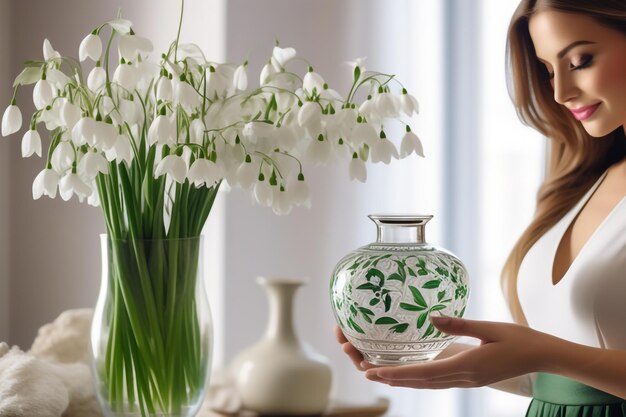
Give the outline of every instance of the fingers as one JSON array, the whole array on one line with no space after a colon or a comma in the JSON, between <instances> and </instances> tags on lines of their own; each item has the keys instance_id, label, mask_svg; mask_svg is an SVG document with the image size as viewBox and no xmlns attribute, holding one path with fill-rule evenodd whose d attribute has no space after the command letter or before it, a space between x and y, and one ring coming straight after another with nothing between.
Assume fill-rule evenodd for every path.
<instances>
[{"instance_id":1,"label":"fingers","mask_svg":"<svg viewBox=\"0 0 626 417\"><path fill-rule=\"evenodd\" d=\"M461 379L454 379L447 381L414 380L405 380L401 381L393 380L386 380L382 378L372 378L368 377L370 380L395 387L403 387L417 389L434 389L432 390L455 388L473 388L479 386L474 382Z\"/></svg>"},{"instance_id":2,"label":"fingers","mask_svg":"<svg viewBox=\"0 0 626 417\"><path fill-rule=\"evenodd\" d=\"M347 338L346 338L341 329L338 325L335 325L333 330L336 338L338 342L342 344L348 342Z\"/></svg>"},{"instance_id":3,"label":"fingers","mask_svg":"<svg viewBox=\"0 0 626 417\"><path fill-rule=\"evenodd\" d=\"M472 320L443 316L431 316L430 319L432 323L436 328L444 333L451 335L468 336L484 340L497 340L503 327L508 324L493 322Z\"/></svg>"}]
</instances>

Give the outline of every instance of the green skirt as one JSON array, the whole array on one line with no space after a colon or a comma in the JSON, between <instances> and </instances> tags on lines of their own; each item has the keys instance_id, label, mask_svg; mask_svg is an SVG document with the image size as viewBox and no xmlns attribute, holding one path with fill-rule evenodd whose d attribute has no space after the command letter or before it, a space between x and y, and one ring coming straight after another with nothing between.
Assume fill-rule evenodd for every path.
<instances>
[{"instance_id":1,"label":"green skirt","mask_svg":"<svg viewBox=\"0 0 626 417\"><path fill-rule=\"evenodd\" d=\"M550 374L539 373L533 387L534 395L525 417L626 417L626 400L620 398L564 377Z\"/></svg>"}]
</instances>

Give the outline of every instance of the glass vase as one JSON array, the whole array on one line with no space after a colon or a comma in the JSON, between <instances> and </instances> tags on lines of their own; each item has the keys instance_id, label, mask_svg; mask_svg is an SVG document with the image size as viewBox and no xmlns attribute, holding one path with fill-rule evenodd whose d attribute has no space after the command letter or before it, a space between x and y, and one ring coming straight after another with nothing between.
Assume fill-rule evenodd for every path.
<instances>
[{"instance_id":1,"label":"glass vase","mask_svg":"<svg viewBox=\"0 0 626 417\"><path fill-rule=\"evenodd\" d=\"M91 347L92 373L98 400L106 416L147 416L190 417L196 415L202 404L210 375L212 348L212 324L207 295L204 288L202 262L203 256L202 237L153 240L120 240L101 235L102 266L101 287L91 328Z\"/></svg>"},{"instance_id":2,"label":"glass vase","mask_svg":"<svg viewBox=\"0 0 626 417\"><path fill-rule=\"evenodd\" d=\"M440 332L428 321L431 315L463 317L469 296L469 282L467 270L459 259L447 250L428 244L425 239L425 225L433 216L370 215L377 227L377 240L350 253L340 260L333 273L330 287L331 303L335 317L346 337L363 355L368 362L379 365L393 365L430 360L452 343L454 337Z\"/></svg>"}]
</instances>

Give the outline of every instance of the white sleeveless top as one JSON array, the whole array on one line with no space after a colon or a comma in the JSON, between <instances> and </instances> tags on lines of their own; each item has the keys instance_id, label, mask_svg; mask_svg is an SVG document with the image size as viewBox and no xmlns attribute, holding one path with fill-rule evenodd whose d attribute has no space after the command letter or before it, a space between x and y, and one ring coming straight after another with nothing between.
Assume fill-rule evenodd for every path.
<instances>
[{"instance_id":1,"label":"white sleeveless top","mask_svg":"<svg viewBox=\"0 0 626 417\"><path fill-rule=\"evenodd\" d=\"M553 263L557 249L564 234L606 175L606 171L576 205L532 246L522 261L518 276L518 290L521 306L531 328L577 343L600 348L626 350L626 196L621 200L596 229L582 248L561 280L556 285L552 284Z\"/></svg>"}]
</instances>

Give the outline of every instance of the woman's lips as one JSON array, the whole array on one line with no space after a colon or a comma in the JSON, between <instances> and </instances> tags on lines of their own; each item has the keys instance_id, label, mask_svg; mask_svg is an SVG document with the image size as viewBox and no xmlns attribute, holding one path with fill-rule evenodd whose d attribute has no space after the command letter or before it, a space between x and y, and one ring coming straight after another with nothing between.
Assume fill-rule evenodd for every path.
<instances>
[{"instance_id":1,"label":"woman's lips","mask_svg":"<svg viewBox=\"0 0 626 417\"><path fill-rule=\"evenodd\" d=\"M590 117L594 113L601 103L597 103L597 104L589 106L582 107L575 109L569 109L573 115L575 119L580 120L578 121L584 120Z\"/></svg>"}]
</instances>

